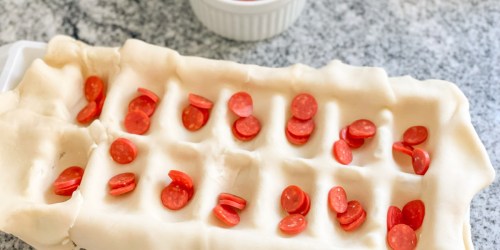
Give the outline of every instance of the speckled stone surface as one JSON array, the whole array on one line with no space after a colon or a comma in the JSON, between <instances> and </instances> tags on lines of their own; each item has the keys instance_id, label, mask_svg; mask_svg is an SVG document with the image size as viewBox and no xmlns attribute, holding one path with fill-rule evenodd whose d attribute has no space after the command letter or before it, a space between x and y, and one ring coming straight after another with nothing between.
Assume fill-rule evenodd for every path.
<instances>
[{"instance_id":1,"label":"speckled stone surface","mask_svg":"<svg viewBox=\"0 0 500 250\"><path fill-rule=\"evenodd\" d=\"M333 59L339 59L349 64L384 67L391 76L411 75L419 79L437 78L452 81L469 97L472 121L489 154L496 171L500 171L500 5L499 0L448 0L444 1L428 0L309 0L302 15L292 28L279 36L259 42L245 43L226 40L207 30L196 18L186 0L148 1L91 0L83 1L55 0L1 0L0 5L0 45L20 40L48 41L55 34L66 34L95 45L119 46L128 38L137 38L153 44L170 47L185 55L192 55L276 67L289 65L298 62L320 68ZM472 236L476 249L500 249L500 183L497 177L494 183L474 197L471 207ZM28 249L29 247L10 235L0 234L0 249Z\"/></svg>"}]
</instances>

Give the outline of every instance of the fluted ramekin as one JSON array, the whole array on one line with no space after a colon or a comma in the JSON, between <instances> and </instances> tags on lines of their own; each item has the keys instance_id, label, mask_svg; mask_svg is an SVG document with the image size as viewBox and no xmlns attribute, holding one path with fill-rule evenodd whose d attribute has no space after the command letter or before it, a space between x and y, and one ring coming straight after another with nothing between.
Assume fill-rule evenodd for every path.
<instances>
[{"instance_id":1,"label":"fluted ramekin","mask_svg":"<svg viewBox=\"0 0 500 250\"><path fill-rule=\"evenodd\" d=\"M231 0L189 0L194 12L199 19L207 28L220 35L232 39L242 41L253 41L260 40L274 36L282 32L292 25L298 18L304 7L306 0L257 0L253 1Z\"/></svg>"}]
</instances>

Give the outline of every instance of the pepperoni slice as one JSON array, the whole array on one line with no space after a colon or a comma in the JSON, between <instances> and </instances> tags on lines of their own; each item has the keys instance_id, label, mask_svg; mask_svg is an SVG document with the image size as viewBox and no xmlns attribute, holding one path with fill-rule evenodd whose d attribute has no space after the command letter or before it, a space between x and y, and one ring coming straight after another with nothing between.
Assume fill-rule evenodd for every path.
<instances>
[{"instance_id":1,"label":"pepperoni slice","mask_svg":"<svg viewBox=\"0 0 500 250\"><path fill-rule=\"evenodd\" d=\"M224 205L229 207L241 210L245 209L243 205L231 200L220 200L219 203L220 205Z\"/></svg>"},{"instance_id":2,"label":"pepperoni slice","mask_svg":"<svg viewBox=\"0 0 500 250\"><path fill-rule=\"evenodd\" d=\"M341 228L345 231L353 231L360 227L365 221L366 219L366 212L363 210L361 215L355 220L349 224L343 225L341 223Z\"/></svg>"},{"instance_id":3,"label":"pepperoni slice","mask_svg":"<svg viewBox=\"0 0 500 250\"><path fill-rule=\"evenodd\" d=\"M149 90L144 88L139 87L137 90L138 90L138 92L150 98L154 103L158 103L159 99L159 98L156 94Z\"/></svg>"},{"instance_id":4,"label":"pepperoni slice","mask_svg":"<svg viewBox=\"0 0 500 250\"><path fill-rule=\"evenodd\" d=\"M226 193L221 193L219 196L219 203L223 205L226 205L242 210L246 207L246 200L238 196L232 194Z\"/></svg>"},{"instance_id":5,"label":"pepperoni slice","mask_svg":"<svg viewBox=\"0 0 500 250\"><path fill-rule=\"evenodd\" d=\"M291 110L292 115L297 118L301 120L308 120L314 117L314 116L317 112L318 107L317 103L315 99L312 95L305 93L301 93L294 97L292 101Z\"/></svg>"},{"instance_id":6,"label":"pepperoni slice","mask_svg":"<svg viewBox=\"0 0 500 250\"><path fill-rule=\"evenodd\" d=\"M284 233L290 235L295 235L301 233L307 226L307 221L305 217L303 215L299 214L291 214L282 219L279 224L279 229Z\"/></svg>"},{"instance_id":7,"label":"pepperoni slice","mask_svg":"<svg viewBox=\"0 0 500 250\"><path fill-rule=\"evenodd\" d=\"M194 188L189 189L185 190L188 192L188 201L191 200L194 194Z\"/></svg>"},{"instance_id":8,"label":"pepperoni slice","mask_svg":"<svg viewBox=\"0 0 500 250\"><path fill-rule=\"evenodd\" d=\"M79 177L81 178L75 178L67 181L63 183L53 183L53 187L56 189L65 189L72 186L77 185L79 185L81 183L81 179L83 178Z\"/></svg>"},{"instance_id":9,"label":"pepperoni slice","mask_svg":"<svg viewBox=\"0 0 500 250\"><path fill-rule=\"evenodd\" d=\"M134 182L130 184L129 185L117 188L111 189L109 190L109 194L113 196L117 196L125 194L131 192L135 189L136 185L136 183Z\"/></svg>"},{"instance_id":10,"label":"pepperoni slice","mask_svg":"<svg viewBox=\"0 0 500 250\"><path fill-rule=\"evenodd\" d=\"M190 104L196 107L203 109L211 109L213 106L213 102L201 96L194 94L190 93L188 97L189 101Z\"/></svg>"},{"instance_id":11,"label":"pepperoni slice","mask_svg":"<svg viewBox=\"0 0 500 250\"><path fill-rule=\"evenodd\" d=\"M156 102L155 102L149 97L145 95L142 95L135 98L129 103L128 109L129 113L130 111L139 110L145 113L149 116L152 116L156 109Z\"/></svg>"},{"instance_id":12,"label":"pepperoni slice","mask_svg":"<svg viewBox=\"0 0 500 250\"><path fill-rule=\"evenodd\" d=\"M202 113L204 118L202 126L203 126L208 122L210 115L210 113L208 109L200 109L200 110Z\"/></svg>"},{"instance_id":13,"label":"pepperoni slice","mask_svg":"<svg viewBox=\"0 0 500 250\"><path fill-rule=\"evenodd\" d=\"M337 215L337 219L340 224L345 225L350 224L361 216L364 210L360 202L355 200L353 200L348 202L347 210L343 213L338 213Z\"/></svg>"},{"instance_id":14,"label":"pepperoni slice","mask_svg":"<svg viewBox=\"0 0 500 250\"><path fill-rule=\"evenodd\" d=\"M413 150L412 157L412 165L415 173L419 175L425 175L429 167L430 163L430 156L428 152L422 149L418 148L417 148Z\"/></svg>"},{"instance_id":15,"label":"pepperoni slice","mask_svg":"<svg viewBox=\"0 0 500 250\"><path fill-rule=\"evenodd\" d=\"M260 121L255 117L251 115L247 117L241 117L236 120L235 119L234 126L236 131L241 135L248 137L256 136L260 131L261 127Z\"/></svg>"},{"instance_id":16,"label":"pepperoni slice","mask_svg":"<svg viewBox=\"0 0 500 250\"><path fill-rule=\"evenodd\" d=\"M387 213L387 231L390 231L394 226L402 223L402 210L395 206L390 206Z\"/></svg>"},{"instance_id":17,"label":"pepperoni slice","mask_svg":"<svg viewBox=\"0 0 500 250\"><path fill-rule=\"evenodd\" d=\"M168 176L173 180L171 181L176 182L182 184L185 188L187 190L193 189L193 182L190 176L183 172L176 170L170 170L168 174Z\"/></svg>"},{"instance_id":18,"label":"pepperoni slice","mask_svg":"<svg viewBox=\"0 0 500 250\"><path fill-rule=\"evenodd\" d=\"M288 213L292 214L293 213L297 213L301 208L306 200L305 194L301 188L297 186L294 185L290 185L283 190L281 197L281 205L284 210Z\"/></svg>"},{"instance_id":19,"label":"pepperoni slice","mask_svg":"<svg viewBox=\"0 0 500 250\"><path fill-rule=\"evenodd\" d=\"M102 111L106 98L106 97L104 94L102 97L97 100L97 108L96 117L99 117Z\"/></svg>"},{"instance_id":20,"label":"pepperoni slice","mask_svg":"<svg viewBox=\"0 0 500 250\"><path fill-rule=\"evenodd\" d=\"M285 133L288 141L293 144L296 145L301 145L305 144L309 140L310 136L304 136L302 137L296 136L292 134L287 130L289 129L285 129Z\"/></svg>"},{"instance_id":21,"label":"pepperoni slice","mask_svg":"<svg viewBox=\"0 0 500 250\"><path fill-rule=\"evenodd\" d=\"M343 140L348 144L350 148L355 149L361 147L364 143L364 139L358 139L350 137L348 133L347 134L348 128L349 127L345 127L340 131L339 136L339 138Z\"/></svg>"},{"instance_id":22,"label":"pepperoni slice","mask_svg":"<svg viewBox=\"0 0 500 250\"><path fill-rule=\"evenodd\" d=\"M328 195L328 202L331 210L337 213L342 213L346 212L348 206L347 195L344 189L340 186L336 186L332 188L331 188Z\"/></svg>"},{"instance_id":23,"label":"pepperoni slice","mask_svg":"<svg viewBox=\"0 0 500 250\"><path fill-rule=\"evenodd\" d=\"M189 196L188 192L185 187L181 184L176 182L172 182L162 190L161 195L161 200L163 205L167 208L171 210L178 210L186 206L189 200Z\"/></svg>"},{"instance_id":24,"label":"pepperoni slice","mask_svg":"<svg viewBox=\"0 0 500 250\"><path fill-rule=\"evenodd\" d=\"M418 230L421 226L422 225L425 214L425 207L424 203L420 200L414 200L409 202L403 207L402 212L402 219L403 223L409 226L414 230Z\"/></svg>"},{"instance_id":25,"label":"pepperoni slice","mask_svg":"<svg viewBox=\"0 0 500 250\"><path fill-rule=\"evenodd\" d=\"M300 214L304 216L305 216L309 213L311 205L311 203L309 195L305 192L304 193L305 197L305 201L302 207L298 212Z\"/></svg>"},{"instance_id":26,"label":"pepperoni slice","mask_svg":"<svg viewBox=\"0 0 500 250\"><path fill-rule=\"evenodd\" d=\"M224 205L219 204L214 207L213 212L214 216L226 225L230 227L232 227L240 223L240 218L238 214L232 207Z\"/></svg>"},{"instance_id":27,"label":"pepperoni slice","mask_svg":"<svg viewBox=\"0 0 500 250\"><path fill-rule=\"evenodd\" d=\"M150 119L148 115L142 111L138 110L133 110L135 111L129 111L126 116L124 121L124 125L127 132L134 134L142 135L148 131L150 126Z\"/></svg>"},{"instance_id":28,"label":"pepperoni slice","mask_svg":"<svg viewBox=\"0 0 500 250\"><path fill-rule=\"evenodd\" d=\"M97 105L95 101L91 101L93 102L88 103L78 114L76 118L79 123L84 124L90 123L92 121L96 118L97 114Z\"/></svg>"},{"instance_id":29,"label":"pepperoni slice","mask_svg":"<svg viewBox=\"0 0 500 250\"><path fill-rule=\"evenodd\" d=\"M74 191L79 187L79 184L75 184L75 185L68 186L66 187L54 188L54 192L56 195L65 196L71 196Z\"/></svg>"},{"instance_id":30,"label":"pepperoni slice","mask_svg":"<svg viewBox=\"0 0 500 250\"><path fill-rule=\"evenodd\" d=\"M249 141L256 137L256 135L252 136L245 136L239 133L236 129L236 123L233 123L232 130L232 132L234 136L235 137L239 140L244 141Z\"/></svg>"},{"instance_id":31,"label":"pepperoni slice","mask_svg":"<svg viewBox=\"0 0 500 250\"><path fill-rule=\"evenodd\" d=\"M351 125L348 126L348 135L353 138L360 139L370 138L376 135L376 127L374 123L369 120L365 119L355 120Z\"/></svg>"},{"instance_id":32,"label":"pepperoni slice","mask_svg":"<svg viewBox=\"0 0 500 250\"><path fill-rule=\"evenodd\" d=\"M84 87L84 91L86 99L90 102L95 101L103 95L104 89L104 83L100 77L96 76L91 76L86 79Z\"/></svg>"},{"instance_id":33,"label":"pepperoni slice","mask_svg":"<svg viewBox=\"0 0 500 250\"><path fill-rule=\"evenodd\" d=\"M394 142L392 148L395 151L401 152L412 157L414 148L412 146L408 145L407 145L403 142Z\"/></svg>"},{"instance_id":34,"label":"pepperoni slice","mask_svg":"<svg viewBox=\"0 0 500 250\"><path fill-rule=\"evenodd\" d=\"M287 125L287 129L290 133L291 134L298 137L303 137L311 135L315 127L315 123L312 119L306 120L301 120L294 117L293 117L288 120Z\"/></svg>"},{"instance_id":35,"label":"pepperoni slice","mask_svg":"<svg viewBox=\"0 0 500 250\"><path fill-rule=\"evenodd\" d=\"M427 139L428 135L428 131L426 127L424 126L412 126L405 131L403 135L403 140L406 144L411 146L420 144L424 142Z\"/></svg>"},{"instance_id":36,"label":"pepperoni slice","mask_svg":"<svg viewBox=\"0 0 500 250\"><path fill-rule=\"evenodd\" d=\"M84 173L84 169L78 166L72 166L67 168L61 172L56 180L54 181L53 186L57 189L63 189L70 186L79 185L82 179Z\"/></svg>"},{"instance_id":37,"label":"pepperoni slice","mask_svg":"<svg viewBox=\"0 0 500 250\"><path fill-rule=\"evenodd\" d=\"M130 163L135 160L135 159L137 155L137 149L134 143L131 141L125 138L118 138L112 143L110 147L109 152L111 156L114 161L120 164L126 164Z\"/></svg>"},{"instance_id":38,"label":"pepperoni slice","mask_svg":"<svg viewBox=\"0 0 500 250\"><path fill-rule=\"evenodd\" d=\"M394 250L412 250L416 248L417 244L417 239L415 231L410 227L404 224L398 224L393 227L387 234L387 241L390 247Z\"/></svg>"},{"instance_id":39,"label":"pepperoni slice","mask_svg":"<svg viewBox=\"0 0 500 250\"><path fill-rule=\"evenodd\" d=\"M228 108L235 114L240 117L246 117L250 116L253 112L253 102L251 96L246 92L238 92L234 94L233 94L229 100L228 103Z\"/></svg>"},{"instance_id":40,"label":"pepperoni slice","mask_svg":"<svg viewBox=\"0 0 500 250\"><path fill-rule=\"evenodd\" d=\"M108 185L110 189L122 188L136 182L136 177L134 173L128 172L126 173L122 173L114 176L108 181Z\"/></svg>"},{"instance_id":41,"label":"pepperoni slice","mask_svg":"<svg viewBox=\"0 0 500 250\"><path fill-rule=\"evenodd\" d=\"M208 111L204 110L205 109L200 109L192 105L188 105L183 111L182 116L182 121L185 128L190 131L196 131L202 128L208 120Z\"/></svg>"},{"instance_id":42,"label":"pepperoni slice","mask_svg":"<svg viewBox=\"0 0 500 250\"><path fill-rule=\"evenodd\" d=\"M338 162L344 165L347 165L351 163L353 158L351 149L348 145L344 140L338 140L334 143L332 151L334 156Z\"/></svg>"}]
</instances>

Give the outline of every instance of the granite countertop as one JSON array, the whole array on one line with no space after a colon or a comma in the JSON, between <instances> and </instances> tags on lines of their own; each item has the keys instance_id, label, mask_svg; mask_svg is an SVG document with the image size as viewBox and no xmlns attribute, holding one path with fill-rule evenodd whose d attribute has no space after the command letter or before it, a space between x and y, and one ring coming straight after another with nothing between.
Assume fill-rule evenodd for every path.
<instances>
[{"instance_id":1,"label":"granite countertop","mask_svg":"<svg viewBox=\"0 0 500 250\"><path fill-rule=\"evenodd\" d=\"M3 0L0 4L0 45L20 40L47 41L56 34L66 34L94 45L119 46L128 38L137 38L153 44L170 47L185 55L193 55L275 67L286 66L298 62L320 68L333 59L339 59L349 64L384 67L390 76L411 75L419 79L438 78L456 83L469 99L472 122L487 149L496 171L500 171L500 30L500 6L497 0L458 0L438 1L416 0L320 0L308 1L300 19L288 30L279 36L259 42L243 43L224 39L207 30L195 17L187 0L149 1L105 1L101 0L83 1L57 0L52 1L38 0L29 1ZM500 249L500 182L497 177L493 184L475 196L471 205L472 238L477 249ZM26 249L30 247L14 237L6 234L0 234L0 249Z\"/></svg>"}]
</instances>

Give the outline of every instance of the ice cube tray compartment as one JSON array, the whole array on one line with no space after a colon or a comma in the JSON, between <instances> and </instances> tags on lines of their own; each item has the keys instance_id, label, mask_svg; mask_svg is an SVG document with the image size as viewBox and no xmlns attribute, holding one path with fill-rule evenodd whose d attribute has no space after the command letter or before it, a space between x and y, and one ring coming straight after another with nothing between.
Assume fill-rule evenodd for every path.
<instances>
[{"instance_id":1,"label":"ice cube tray compartment","mask_svg":"<svg viewBox=\"0 0 500 250\"><path fill-rule=\"evenodd\" d=\"M50 139L42 141L33 141L33 144L47 152L51 151L52 155L48 157L48 162L45 161L41 171L46 172L47 176L43 181L45 193L44 198L46 204L52 204L65 201L69 199L69 197L55 195L52 183L59 175L63 171L70 166L78 166L85 169L89 160L89 156L95 146L96 146L86 130L78 128L69 128L56 135L57 139L56 144ZM47 150L52 147L53 147L53 150ZM44 158L41 154L40 158Z\"/></svg>"}]
</instances>

